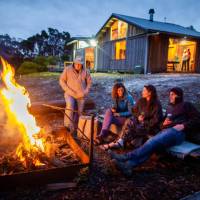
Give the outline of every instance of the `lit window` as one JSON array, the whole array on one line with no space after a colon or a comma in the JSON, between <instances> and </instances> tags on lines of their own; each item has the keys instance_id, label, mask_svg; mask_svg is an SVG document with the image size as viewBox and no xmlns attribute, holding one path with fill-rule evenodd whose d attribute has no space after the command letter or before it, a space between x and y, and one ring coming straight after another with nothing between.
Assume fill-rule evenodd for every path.
<instances>
[{"instance_id":1,"label":"lit window","mask_svg":"<svg viewBox=\"0 0 200 200\"><path fill-rule=\"evenodd\" d=\"M116 42L115 45L115 54L114 59L119 60L125 59L126 57L126 41L124 40L122 41Z\"/></svg>"},{"instance_id":2,"label":"lit window","mask_svg":"<svg viewBox=\"0 0 200 200\"><path fill-rule=\"evenodd\" d=\"M127 27L127 23L125 23L121 21L118 22L119 32L119 38L123 38L126 37Z\"/></svg>"},{"instance_id":3,"label":"lit window","mask_svg":"<svg viewBox=\"0 0 200 200\"><path fill-rule=\"evenodd\" d=\"M111 40L115 40L118 39L118 21L115 21L112 26L111 29Z\"/></svg>"},{"instance_id":4,"label":"lit window","mask_svg":"<svg viewBox=\"0 0 200 200\"><path fill-rule=\"evenodd\" d=\"M111 40L117 40L115 39L125 38L127 33L127 23L123 22L118 20L119 21L115 21L111 27Z\"/></svg>"}]
</instances>

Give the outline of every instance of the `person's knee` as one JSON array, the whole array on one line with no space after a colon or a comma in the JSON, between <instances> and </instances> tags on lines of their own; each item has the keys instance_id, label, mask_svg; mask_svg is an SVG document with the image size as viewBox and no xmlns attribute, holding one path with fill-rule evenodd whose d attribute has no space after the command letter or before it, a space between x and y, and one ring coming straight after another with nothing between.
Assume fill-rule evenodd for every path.
<instances>
[{"instance_id":1,"label":"person's knee","mask_svg":"<svg viewBox=\"0 0 200 200\"><path fill-rule=\"evenodd\" d=\"M163 133L165 132L161 132L156 135L147 140L147 142L152 144L157 143L159 143L160 139L161 141L163 137Z\"/></svg>"},{"instance_id":2,"label":"person's knee","mask_svg":"<svg viewBox=\"0 0 200 200\"><path fill-rule=\"evenodd\" d=\"M72 109L73 110L75 106L74 107L74 103L70 102L67 102L66 107L68 109Z\"/></svg>"},{"instance_id":3,"label":"person's knee","mask_svg":"<svg viewBox=\"0 0 200 200\"><path fill-rule=\"evenodd\" d=\"M105 117L112 117L113 115L112 111L110 110L112 109L107 109L105 113Z\"/></svg>"}]
</instances>

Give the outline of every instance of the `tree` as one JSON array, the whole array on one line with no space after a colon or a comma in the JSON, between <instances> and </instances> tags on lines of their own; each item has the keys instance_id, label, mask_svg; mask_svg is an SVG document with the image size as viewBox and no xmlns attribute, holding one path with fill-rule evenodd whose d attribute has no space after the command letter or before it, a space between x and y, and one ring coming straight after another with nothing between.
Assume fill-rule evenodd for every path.
<instances>
[{"instance_id":1,"label":"tree","mask_svg":"<svg viewBox=\"0 0 200 200\"><path fill-rule=\"evenodd\" d=\"M0 35L0 55L2 56L10 62L13 66L17 67L21 64L23 57L23 56L20 50L20 43L16 38L12 38L7 34L3 35Z\"/></svg>"},{"instance_id":2,"label":"tree","mask_svg":"<svg viewBox=\"0 0 200 200\"><path fill-rule=\"evenodd\" d=\"M65 53L65 47L66 43L70 40L70 34L67 32L60 32L56 29L52 28L48 28L48 30L43 30L39 33L36 34L24 40L18 40L14 38L11 38L8 34L2 35L0 35L0 51L4 54L14 56L15 58L18 57L30 60L38 56L51 56L59 58L59 59L62 58Z\"/></svg>"}]
</instances>

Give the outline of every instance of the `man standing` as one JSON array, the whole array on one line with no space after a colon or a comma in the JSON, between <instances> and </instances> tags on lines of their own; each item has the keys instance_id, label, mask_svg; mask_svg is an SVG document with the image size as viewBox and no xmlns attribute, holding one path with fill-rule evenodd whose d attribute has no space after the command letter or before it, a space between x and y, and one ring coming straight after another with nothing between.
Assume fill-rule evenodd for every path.
<instances>
[{"instance_id":1,"label":"man standing","mask_svg":"<svg viewBox=\"0 0 200 200\"><path fill-rule=\"evenodd\" d=\"M67 129L71 133L77 130L78 122L79 117L83 111L84 107L85 98L88 94L91 87L92 82L90 74L83 66L83 62L81 58L82 57L76 57L76 58L71 66L65 67L65 68L60 77L59 83L63 90L64 90L65 94L66 107L64 121L64 125Z\"/></svg>"},{"instance_id":2,"label":"man standing","mask_svg":"<svg viewBox=\"0 0 200 200\"><path fill-rule=\"evenodd\" d=\"M113 159L114 164L126 175L128 176L132 174L132 168L137 166L148 160L153 153L161 150L165 150L170 147L182 143L186 138L193 141L197 134L200 130L200 114L192 104L188 102L183 102L183 92L181 88L175 87L170 90L169 101L169 105L167 109L167 114L165 119L162 125L162 130L156 135L148 140L140 147L128 153L122 154L117 154L109 150L109 154Z\"/></svg>"}]
</instances>

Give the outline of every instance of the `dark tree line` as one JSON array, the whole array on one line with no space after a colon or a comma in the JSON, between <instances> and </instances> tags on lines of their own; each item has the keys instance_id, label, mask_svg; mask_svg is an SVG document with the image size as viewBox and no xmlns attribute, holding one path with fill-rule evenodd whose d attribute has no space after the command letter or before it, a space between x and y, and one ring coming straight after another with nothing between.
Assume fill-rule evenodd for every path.
<instances>
[{"instance_id":1,"label":"dark tree line","mask_svg":"<svg viewBox=\"0 0 200 200\"><path fill-rule=\"evenodd\" d=\"M5 35L0 35L0 56L2 56L12 64L18 66L19 66L23 60L23 55L21 51L20 50L20 42L14 38L12 38L7 34Z\"/></svg>"},{"instance_id":2,"label":"dark tree line","mask_svg":"<svg viewBox=\"0 0 200 200\"><path fill-rule=\"evenodd\" d=\"M56 29L50 28L49 27L47 31L43 30L39 33L28 38L24 40L20 40L15 38L11 38L8 34L4 35L0 35L0 55L3 55L6 59L17 58L20 60L26 59L33 58L37 56L56 56L60 58L61 58L66 54L67 54L65 47L66 43L70 40L70 34L67 32L60 32Z\"/></svg>"},{"instance_id":3,"label":"dark tree line","mask_svg":"<svg viewBox=\"0 0 200 200\"><path fill-rule=\"evenodd\" d=\"M49 27L47 32L44 30L41 31L41 34L37 34L30 37L26 40L23 40L21 43L21 48L23 52L23 54L27 57L34 57L35 55L48 56L62 56L65 52L64 53L65 48L64 48L66 43L68 42L70 38L70 34L67 32L60 32L56 29L50 28Z\"/></svg>"}]
</instances>

